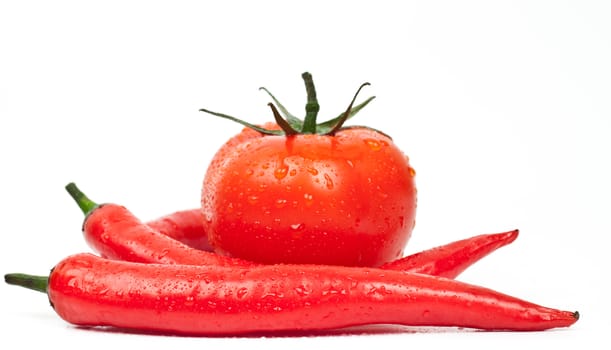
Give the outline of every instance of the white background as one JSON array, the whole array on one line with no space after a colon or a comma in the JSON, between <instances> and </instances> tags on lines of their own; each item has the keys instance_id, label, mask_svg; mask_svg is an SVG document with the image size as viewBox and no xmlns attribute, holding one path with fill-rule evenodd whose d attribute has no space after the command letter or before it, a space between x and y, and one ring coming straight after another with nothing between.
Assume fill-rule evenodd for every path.
<instances>
[{"instance_id":1,"label":"white background","mask_svg":"<svg viewBox=\"0 0 611 350\"><path fill-rule=\"evenodd\" d=\"M582 319L570 329L530 333L474 332L451 329L401 329L392 331L288 337L214 338L171 337L85 330L67 324L54 314L43 295L0 283L0 325L5 345L17 340L23 349L41 341L66 348L95 349L138 346L154 349L206 349L222 346L226 349L407 346L411 348L451 346L478 349L546 346L572 348L609 346L608 336L597 345L589 342L609 330L608 274L608 246L610 202L611 63L611 6L606 1L524 1L330 2L298 2L108 1L99 2L63 1L2 1L0 7L0 202L0 271L44 274L65 255L89 250L79 234L83 216L63 188L73 180L95 201L124 203L145 221L179 209L198 207L202 176L215 150L242 127L197 111L204 107L260 122L269 120L268 97L257 88L267 86L295 114L302 113L306 96L300 74L307 70L313 74L324 119L344 110L360 83L370 81L362 96L378 96L354 121L389 132L416 169L419 194L417 225L406 252L413 252L476 234L520 229L520 237L511 246L501 249L462 275L461 280L483 285L548 306L581 311Z\"/></svg>"}]
</instances>

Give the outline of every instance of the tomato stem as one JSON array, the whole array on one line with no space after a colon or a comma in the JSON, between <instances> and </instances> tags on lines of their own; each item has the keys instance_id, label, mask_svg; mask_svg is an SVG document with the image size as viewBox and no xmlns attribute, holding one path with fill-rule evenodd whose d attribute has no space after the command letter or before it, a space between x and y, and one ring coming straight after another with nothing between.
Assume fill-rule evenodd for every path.
<instances>
[{"instance_id":1,"label":"tomato stem","mask_svg":"<svg viewBox=\"0 0 611 350\"><path fill-rule=\"evenodd\" d=\"M340 116L337 123L328 133L329 135L333 135L342 128L344 123L347 121L351 114L354 103L355 102L358 95L363 87L368 86L371 84L367 82L361 85L358 89L350 103L347 109L341 117Z\"/></svg>"},{"instance_id":2,"label":"tomato stem","mask_svg":"<svg viewBox=\"0 0 611 350\"><path fill-rule=\"evenodd\" d=\"M74 183L69 183L65 188L78 205L84 214L86 215L98 206L98 204L94 202L90 199L82 192L80 190Z\"/></svg>"},{"instance_id":3,"label":"tomato stem","mask_svg":"<svg viewBox=\"0 0 611 350\"><path fill-rule=\"evenodd\" d=\"M264 87L261 87L260 90L262 90L266 92L272 99L279 110L283 113L284 117L289 124L296 130L301 130L302 128L303 121L300 119L291 114L284 106L269 90Z\"/></svg>"},{"instance_id":4,"label":"tomato stem","mask_svg":"<svg viewBox=\"0 0 611 350\"><path fill-rule=\"evenodd\" d=\"M274 104L270 102L268 105L271 109L274 116L274 118L276 122L284 132L286 136L299 134L298 133L298 131L297 131L290 125L288 121L283 118L282 117Z\"/></svg>"},{"instance_id":5,"label":"tomato stem","mask_svg":"<svg viewBox=\"0 0 611 350\"><path fill-rule=\"evenodd\" d=\"M18 273L11 273L4 276L5 281L7 284L20 286L26 288L40 292L45 293L47 292L48 282L48 276L37 276Z\"/></svg>"},{"instance_id":6,"label":"tomato stem","mask_svg":"<svg viewBox=\"0 0 611 350\"><path fill-rule=\"evenodd\" d=\"M284 131L266 129L231 116L226 114L215 112L203 108L199 110L199 111L223 118L236 122L246 127L266 135L282 135Z\"/></svg>"},{"instance_id":7,"label":"tomato stem","mask_svg":"<svg viewBox=\"0 0 611 350\"><path fill-rule=\"evenodd\" d=\"M344 123L351 118L371 101L374 97L370 97L360 104L354 105L357 97L361 89L370 83L365 83L360 86L358 90L347 109L336 117L319 124L317 124L318 113L320 109L312 76L309 72L301 74L305 84L307 95L307 102L305 107L306 115L303 120L291 114L276 98L270 91L263 87L259 89L264 91L272 98L273 103L267 104L272 110L276 123L282 130L272 129L268 129L249 123L243 120L226 114L215 112L202 108L199 111L236 122L246 127L259 132L264 135L284 135L289 136L293 135L306 134L332 135L341 130L349 128L344 126Z\"/></svg>"},{"instance_id":8,"label":"tomato stem","mask_svg":"<svg viewBox=\"0 0 611 350\"><path fill-rule=\"evenodd\" d=\"M307 95L307 102L305 108L306 114L301 132L305 134L309 133L314 134L316 133L316 121L318 112L320 108L319 104L317 100L315 88L312 76L310 73L306 72L301 75L305 84Z\"/></svg>"}]
</instances>

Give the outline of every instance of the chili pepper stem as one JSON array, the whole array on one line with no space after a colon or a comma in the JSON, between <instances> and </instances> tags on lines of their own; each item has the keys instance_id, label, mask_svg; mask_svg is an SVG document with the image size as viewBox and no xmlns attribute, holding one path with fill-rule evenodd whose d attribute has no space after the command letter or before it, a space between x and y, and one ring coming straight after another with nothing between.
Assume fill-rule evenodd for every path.
<instances>
[{"instance_id":1,"label":"chili pepper stem","mask_svg":"<svg viewBox=\"0 0 611 350\"><path fill-rule=\"evenodd\" d=\"M48 281L48 276L37 276L25 274L17 273L11 273L4 276L5 281L7 284L20 286L26 288L40 292L47 293Z\"/></svg>"},{"instance_id":2,"label":"chili pepper stem","mask_svg":"<svg viewBox=\"0 0 611 350\"><path fill-rule=\"evenodd\" d=\"M90 199L77 187L75 183L69 183L65 188L78 205L84 214L88 214L90 212L98 206L98 204L94 202Z\"/></svg>"}]
</instances>

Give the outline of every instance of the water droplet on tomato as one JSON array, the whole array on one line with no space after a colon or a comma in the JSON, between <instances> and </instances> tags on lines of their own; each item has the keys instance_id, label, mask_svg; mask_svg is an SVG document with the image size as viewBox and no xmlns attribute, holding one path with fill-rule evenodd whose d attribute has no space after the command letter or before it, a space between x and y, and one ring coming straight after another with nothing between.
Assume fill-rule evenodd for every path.
<instances>
[{"instance_id":1,"label":"water droplet on tomato","mask_svg":"<svg viewBox=\"0 0 611 350\"><path fill-rule=\"evenodd\" d=\"M256 205L258 201L259 197L255 195L249 195L247 201L248 199L248 202L252 205Z\"/></svg>"},{"instance_id":2,"label":"water droplet on tomato","mask_svg":"<svg viewBox=\"0 0 611 350\"><path fill-rule=\"evenodd\" d=\"M249 176L253 175L254 174L254 170L252 169L247 169L245 172L246 175Z\"/></svg>"},{"instance_id":3,"label":"water droplet on tomato","mask_svg":"<svg viewBox=\"0 0 611 350\"><path fill-rule=\"evenodd\" d=\"M286 177L287 173L288 175L289 168L287 165L283 164L280 165L282 166L280 166L274 170L274 177L279 180L280 180Z\"/></svg>"},{"instance_id":4,"label":"water droplet on tomato","mask_svg":"<svg viewBox=\"0 0 611 350\"><path fill-rule=\"evenodd\" d=\"M317 169L310 167L305 168L307 169L308 173L309 173L314 176L318 175L318 173L319 173Z\"/></svg>"},{"instance_id":5,"label":"water droplet on tomato","mask_svg":"<svg viewBox=\"0 0 611 350\"><path fill-rule=\"evenodd\" d=\"M416 174L416 172L414 168L410 167L409 167L408 171L409 171L410 176L414 177Z\"/></svg>"},{"instance_id":6,"label":"water droplet on tomato","mask_svg":"<svg viewBox=\"0 0 611 350\"><path fill-rule=\"evenodd\" d=\"M275 202L275 206L280 209L281 208L285 207L287 203L287 200L285 199L277 199Z\"/></svg>"},{"instance_id":7,"label":"water droplet on tomato","mask_svg":"<svg viewBox=\"0 0 611 350\"><path fill-rule=\"evenodd\" d=\"M301 223L297 223L295 224L291 224L290 227L292 230L297 231L302 230L305 226L305 224Z\"/></svg>"},{"instance_id":8,"label":"water droplet on tomato","mask_svg":"<svg viewBox=\"0 0 611 350\"><path fill-rule=\"evenodd\" d=\"M334 188L334 184L332 179L330 175L328 174L324 174L325 184L327 188L327 189L332 190Z\"/></svg>"},{"instance_id":9,"label":"water droplet on tomato","mask_svg":"<svg viewBox=\"0 0 611 350\"><path fill-rule=\"evenodd\" d=\"M365 139L364 142L368 145L370 149L374 151L378 151L381 149L382 145L378 140L374 139Z\"/></svg>"},{"instance_id":10,"label":"water droplet on tomato","mask_svg":"<svg viewBox=\"0 0 611 350\"><path fill-rule=\"evenodd\" d=\"M304 198L306 202L306 205L311 205L313 200L313 195L309 193L304 193Z\"/></svg>"},{"instance_id":11,"label":"water droplet on tomato","mask_svg":"<svg viewBox=\"0 0 611 350\"><path fill-rule=\"evenodd\" d=\"M297 170L295 169L291 169L289 173L290 176L295 176L297 174Z\"/></svg>"}]
</instances>

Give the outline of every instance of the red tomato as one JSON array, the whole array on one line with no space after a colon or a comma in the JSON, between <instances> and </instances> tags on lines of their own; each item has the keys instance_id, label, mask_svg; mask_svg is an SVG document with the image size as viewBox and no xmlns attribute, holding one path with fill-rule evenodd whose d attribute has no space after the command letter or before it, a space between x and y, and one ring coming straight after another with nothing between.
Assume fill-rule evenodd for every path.
<instances>
[{"instance_id":1,"label":"red tomato","mask_svg":"<svg viewBox=\"0 0 611 350\"><path fill-rule=\"evenodd\" d=\"M416 198L414 171L407 158L388 136L371 129L358 127L342 129L330 135L311 134L279 135L266 135L247 128L227 142L215 155L206 173L201 197L205 231L213 248L220 254L266 263L307 263L355 266L378 266L401 256L415 224ZM271 129L280 129L274 124Z\"/></svg>"}]
</instances>

